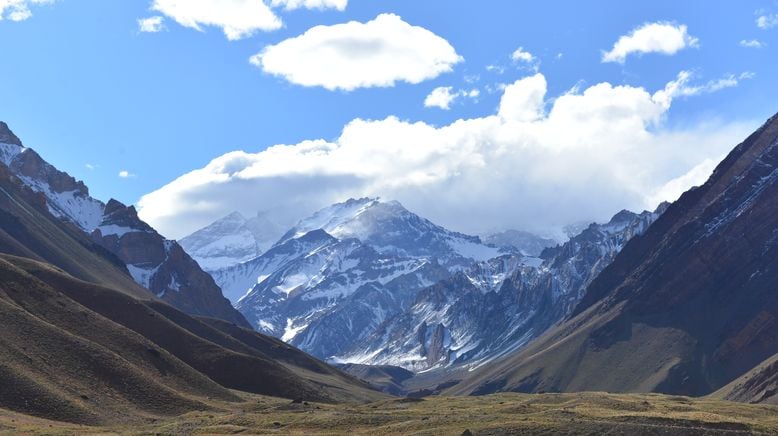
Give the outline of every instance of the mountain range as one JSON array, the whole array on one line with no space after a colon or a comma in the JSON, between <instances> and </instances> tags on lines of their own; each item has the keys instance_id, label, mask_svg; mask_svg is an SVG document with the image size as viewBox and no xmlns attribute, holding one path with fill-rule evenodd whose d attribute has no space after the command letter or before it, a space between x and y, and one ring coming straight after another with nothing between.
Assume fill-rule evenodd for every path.
<instances>
[{"instance_id":1,"label":"mountain range","mask_svg":"<svg viewBox=\"0 0 778 436\"><path fill-rule=\"evenodd\" d=\"M525 393L594 391L656 393L778 405L778 212L778 115L733 149L704 184L653 211L616 213L609 222L570 227L571 237L561 244L520 231L507 231L482 238L449 230L410 211L397 202L373 198L352 199L321 209L284 232L260 214L249 219L235 212L178 242L166 239L138 217L136 210L113 199L105 203L91 197L87 187L25 147L4 122L0 124L0 339L0 408L47 418L90 425L173 416L210 408L211 400L238 403L246 400L240 392L323 402L364 402L388 398L376 388L394 395Z\"/></svg>"},{"instance_id":2,"label":"mountain range","mask_svg":"<svg viewBox=\"0 0 778 436\"><path fill-rule=\"evenodd\" d=\"M85 186L46 164L30 149L24 148L5 124L0 124L0 309L0 408L62 421L96 425L120 421L130 422L211 409L209 401L239 402L244 400L234 391L329 402L379 400L382 395L360 381L280 341L242 327L244 323L187 313L172 306L176 301L143 286L131 275L131 267L121 258L154 251L160 242L170 257L185 256L175 253L177 244L163 240L147 226L138 223L132 209L111 201L104 206L89 197ZM118 254L106 248L101 229L130 228L120 239ZM185 274L172 259L159 263L173 274ZM100 222L90 215L73 212L82 206L101 211ZM134 233L155 236L130 244L120 240ZM51 198L72 200L59 203ZM196 295L196 288L185 295Z\"/></svg>"}]
</instances>

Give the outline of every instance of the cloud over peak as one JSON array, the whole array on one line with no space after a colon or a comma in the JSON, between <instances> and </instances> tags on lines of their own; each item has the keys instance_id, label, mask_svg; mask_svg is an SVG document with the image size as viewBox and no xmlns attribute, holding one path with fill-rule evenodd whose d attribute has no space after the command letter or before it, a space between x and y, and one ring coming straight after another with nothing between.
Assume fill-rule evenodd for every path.
<instances>
[{"instance_id":1,"label":"cloud over peak","mask_svg":"<svg viewBox=\"0 0 778 436\"><path fill-rule=\"evenodd\" d=\"M497 113L477 118L461 120L439 127L422 122L409 122L392 116L378 120L355 119L346 125L337 139L304 141L294 145L277 145L255 153L240 151L228 153L141 198L139 205L141 216L170 237L180 237L234 210L249 213L268 209L274 221L288 225L316 209L350 197L377 196L399 200L411 210L456 230L476 233L499 228L517 228L549 232L581 219L605 219L622 208L645 209L687 187L690 180L697 181L709 167L698 167L707 159L717 159L754 126L722 123L669 131L661 124L675 97L692 85L685 74L653 94L640 87L599 83L580 91L574 90L552 98L547 95L546 77L537 73L506 86Z\"/></svg>"},{"instance_id":2,"label":"cloud over peak","mask_svg":"<svg viewBox=\"0 0 778 436\"><path fill-rule=\"evenodd\" d=\"M282 78L297 85L322 87L331 90L344 90L349 91L359 88L394 86L398 81L416 84L453 70L454 65L463 61L454 48L443 38L424 28L410 25L394 14L381 14L373 20L363 23L355 21L329 26L316 26L300 35L266 47L262 52L252 57L251 62L265 72Z\"/></svg>"},{"instance_id":3,"label":"cloud over peak","mask_svg":"<svg viewBox=\"0 0 778 436\"><path fill-rule=\"evenodd\" d=\"M672 55L685 48L699 47L699 40L689 34L686 25L680 25L664 22L646 23L634 29L627 35L621 36L610 51L602 53L602 62L614 62L623 64L629 55L635 54L640 55L648 53L658 53L668 55Z\"/></svg>"}]
</instances>

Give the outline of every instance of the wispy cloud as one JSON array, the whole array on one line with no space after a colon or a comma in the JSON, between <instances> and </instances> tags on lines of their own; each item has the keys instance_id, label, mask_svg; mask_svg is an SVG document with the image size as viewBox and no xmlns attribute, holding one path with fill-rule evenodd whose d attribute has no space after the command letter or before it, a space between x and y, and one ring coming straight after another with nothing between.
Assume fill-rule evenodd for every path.
<instances>
[{"instance_id":1,"label":"wispy cloud","mask_svg":"<svg viewBox=\"0 0 778 436\"><path fill-rule=\"evenodd\" d=\"M752 39L750 40L741 40L739 44L741 47L750 48L757 48L755 49L763 48L767 45L766 43L756 39Z\"/></svg>"},{"instance_id":2,"label":"wispy cloud","mask_svg":"<svg viewBox=\"0 0 778 436\"><path fill-rule=\"evenodd\" d=\"M511 54L511 60L515 63L521 67L537 72L540 66L540 62L537 57L528 51L527 51L522 47L520 47Z\"/></svg>"},{"instance_id":3,"label":"wispy cloud","mask_svg":"<svg viewBox=\"0 0 778 436\"><path fill-rule=\"evenodd\" d=\"M118 173L118 177L125 179L129 178L133 178L137 176L127 170L122 170Z\"/></svg>"},{"instance_id":4,"label":"wispy cloud","mask_svg":"<svg viewBox=\"0 0 778 436\"><path fill-rule=\"evenodd\" d=\"M763 13L763 14L759 15L756 20L756 24L759 28L764 29L769 29L778 26L778 13L771 14L767 14Z\"/></svg>"},{"instance_id":5,"label":"wispy cloud","mask_svg":"<svg viewBox=\"0 0 778 436\"><path fill-rule=\"evenodd\" d=\"M476 89L454 91L453 87L449 86L445 87L437 87L425 98L424 105L426 107L431 108L435 107L444 110L450 110L451 104L461 98L467 98L475 100L480 96L480 91Z\"/></svg>"},{"instance_id":6,"label":"wispy cloud","mask_svg":"<svg viewBox=\"0 0 778 436\"><path fill-rule=\"evenodd\" d=\"M156 33L161 31L165 28L164 25L164 17L160 16L153 16L146 18L138 19L138 26L140 32L149 33Z\"/></svg>"}]
</instances>

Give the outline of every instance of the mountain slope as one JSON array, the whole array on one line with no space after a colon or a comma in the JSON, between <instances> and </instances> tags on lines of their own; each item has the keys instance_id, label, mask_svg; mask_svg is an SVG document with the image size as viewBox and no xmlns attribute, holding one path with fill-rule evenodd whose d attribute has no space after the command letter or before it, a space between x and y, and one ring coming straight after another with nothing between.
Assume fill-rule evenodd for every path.
<instances>
[{"instance_id":1,"label":"mountain slope","mask_svg":"<svg viewBox=\"0 0 778 436\"><path fill-rule=\"evenodd\" d=\"M161 299L190 314L215 317L230 321L244 327L251 327L245 319L222 294L221 289L216 285L211 276L204 272L192 258L174 241L166 240L152 228L138 218L137 213L132 206L128 207L115 200L111 200L105 207L102 222L92 233L92 239L119 257L127 266L135 281L149 290Z\"/></svg>"},{"instance_id":2,"label":"mountain slope","mask_svg":"<svg viewBox=\"0 0 778 436\"><path fill-rule=\"evenodd\" d=\"M778 353L763 362L753 369L712 394L711 397L724 400L741 402L778 405Z\"/></svg>"},{"instance_id":3,"label":"mountain slope","mask_svg":"<svg viewBox=\"0 0 778 436\"><path fill-rule=\"evenodd\" d=\"M220 320L193 318L162 302L139 300L107 288L78 280L49 265L27 259L0 254L0 308L3 312L0 339L5 351L0 358L4 388L0 398L0 407L40 416L74 422L101 423L121 415L164 414L177 415L187 411L207 408L201 400L213 398L229 401L240 401L227 388L286 398L304 398L314 401L361 401L381 397L364 384L287 345Z\"/></svg>"},{"instance_id":4,"label":"mountain slope","mask_svg":"<svg viewBox=\"0 0 778 436\"><path fill-rule=\"evenodd\" d=\"M356 348L358 352L338 357L343 361L379 365L395 365L418 371L461 365L476 367L522 347L572 311L588 285L613 259L627 241L645 231L663 212L665 205L652 212L634 213L623 210L605 224L592 224L581 233L562 245L544 250L543 259L509 255L478 263L472 267L419 292L411 305L400 315L388 320Z\"/></svg>"},{"instance_id":5,"label":"mountain slope","mask_svg":"<svg viewBox=\"0 0 778 436\"><path fill-rule=\"evenodd\" d=\"M138 217L133 208L128 208L113 200L106 205L90 196L88 188L84 184L46 162L33 149L25 148L5 123L0 123L0 164L8 173L5 178L21 184L38 194L32 203L41 206L71 229L66 231L82 245L95 245L83 242L81 236L74 235L79 231L88 236L115 255L110 257L115 264L125 263L136 282L164 300L194 314L221 317L247 327L247 322L222 296L220 290L206 273L173 241L166 240ZM22 244L54 264L81 278L89 279L79 274L81 256L76 253L58 253L65 247L74 247L70 244L51 244L45 240L51 236L23 235L17 232L11 239L18 238L26 239ZM5 228L12 232L19 226L9 216ZM113 279L103 283L118 287L126 279L113 277ZM11 245L6 252L24 255L19 245ZM38 220L27 229L37 228L42 221Z\"/></svg>"},{"instance_id":6,"label":"mountain slope","mask_svg":"<svg viewBox=\"0 0 778 436\"><path fill-rule=\"evenodd\" d=\"M518 353L486 367L452 390L457 393L482 393L500 390L515 390L524 392L590 390L657 392L691 395L703 395L717 390L778 352L778 214L775 207L778 196L778 117L774 117L732 151L703 186L690 190L668 209L645 234L630 241L610 266L594 280L570 319Z\"/></svg>"}]
</instances>

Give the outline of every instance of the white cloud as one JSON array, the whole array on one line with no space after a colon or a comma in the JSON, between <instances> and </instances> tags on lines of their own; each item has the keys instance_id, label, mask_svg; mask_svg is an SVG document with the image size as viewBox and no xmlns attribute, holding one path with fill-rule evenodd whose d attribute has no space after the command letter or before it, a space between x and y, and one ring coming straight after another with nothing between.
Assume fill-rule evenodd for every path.
<instances>
[{"instance_id":1,"label":"white cloud","mask_svg":"<svg viewBox=\"0 0 778 436\"><path fill-rule=\"evenodd\" d=\"M765 47L767 44L759 40L753 39L751 40L741 40L739 44L741 47L750 48L757 48L757 49Z\"/></svg>"},{"instance_id":2,"label":"white cloud","mask_svg":"<svg viewBox=\"0 0 778 436\"><path fill-rule=\"evenodd\" d=\"M531 53L527 51L522 47L521 46L511 54L511 59L516 63L523 67L531 70L538 71L540 66L540 61Z\"/></svg>"},{"instance_id":3,"label":"white cloud","mask_svg":"<svg viewBox=\"0 0 778 436\"><path fill-rule=\"evenodd\" d=\"M757 17L756 22L757 26L762 29L769 29L778 26L778 14L764 14Z\"/></svg>"},{"instance_id":4,"label":"white cloud","mask_svg":"<svg viewBox=\"0 0 778 436\"><path fill-rule=\"evenodd\" d=\"M517 62L529 63L533 63L536 59L534 55L529 52L524 50L523 47L520 47L511 54L511 59Z\"/></svg>"},{"instance_id":5,"label":"white cloud","mask_svg":"<svg viewBox=\"0 0 778 436\"><path fill-rule=\"evenodd\" d=\"M302 8L309 9L316 9L320 10L329 9L335 9L341 11L345 10L349 0L272 0L271 4L275 7L283 7L287 10L293 10Z\"/></svg>"},{"instance_id":6,"label":"white cloud","mask_svg":"<svg viewBox=\"0 0 778 436\"><path fill-rule=\"evenodd\" d=\"M453 92L453 87L449 86L447 87L437 87L425 98L424 105L426 107L436 107L445 110L449 110L452 102L458 97L458 93Z\"/></svg>"},{"instance_id":7,"label":"white cloud","mask_svg":"<svg viewBox=\"0 0 778 436\"><path fill-rule=\"evenodd\" d=\"M118 177L123 178L134 178L135 176L136 175L126 170L122 170L118 173Z\"/></svg>"},{"instance_id":8,"label":"white cloud","mask_svg":"<svg viewBox=\"0 0 778 436\"><path fill-rule=\"evenodd\" d=\"M622 208L641 210L671 197L698 179L687 175L707 159L716 160L755 128L755 123L728 123L716 121L672 131L663 124L679 87L690 85L675 80L653 94L639 87L601 83L557 96L547 96L545 76L538 74L506 86L498 114L462 120L438 127L422 122L411 122L392 117L380 120L355 119L346 125L339 137L331 141L319 139L291 145L277 145L256 153L230 152L148 194L139 201L141 216L169 237L180 237L234 210L249 213L270 209L274 221L287 225L318 208L346 198L369 195L398 200L417 213L456 230L475 233L498 228L520 228L544 233L581 220L605 220Z\"/></svg>"},{"instance_id":9,"label":"white cloud","mask_svg":"<svg viewBox=\"0 0 778 436\"><path fill-rule=\"evenodd\" d=\"M283 23L263 0L154 0L151 9L165 15L183 26L202 31L202 26L213 26L221 28L229 40L236 40L248 37L259 31L269 31L279 29Z\"/></svg>"},{"instance_id":10,"label":"white cloud","mask_svg":"<svg viewBox=\"0 0 778 436\"><path fill-rule=\"evenodd\" d=\"M545 77L539 73L535 75L519 80L512 84L505 87L498 111L499 116L508 121L531 122L542 118L544 114L545 97L547 90L547 83Z\"/></svg>"},{"instance_id":11,"label":"white cloud","mask_svg":"<svg viewBox=\"0 0 778 436\"><path fill-rule=\"evenodd\" d=\"M31 6L36 5L40 5L53 3L55 0L0 0L0 20L6 19L17 22L26 20L32 16Z\"/></svg>"},{"instance_id":12,"label":"white cloud","mask_svg":"<svg viewBox=\"0 0 778 436\"><path fill-rule=\"evenodd\" d=\"M163 23L164 19L162 16L153 16L148 18L138 19L139 32L148 33L154 33L159 32L165 28Z\"/></svg>"},{"instance_id":13,"label":"white cloud","mask_svg":"<svg viewBox=\"0 0 778 436\"><path fill-rule=\"evenodd\" d=\"M627 35L621 36L610 51L602 53L602 62L611 62L624 63L627 57L631 54L660 53L667 55L672 55L685 48L692 47L698 47L699 43L698 39L688 34L687 26L661 22L645 24L633 30Z\"/></svg>"},{"instance_id":14,"label":"white cloud","mask_svg":"<svg viewBox=\"0 0 778 436\"><path fill-rule=\"evenodd\" d=\"M754 78L755 74L751 72L744 72L738 75L730 74L715 80L711 80L705 83L696 85L690 85L689 83L693 77L693 73L686 71L681 71L675 80L668 83L664 90L660 91L655 94L655 99L663 101L670 101L675 98L682 97L686 97L717 92L721 90L738 86L742 80L748 80Z\"/></svg>"},{"instance_id":15,"label":"white cloud","mask_svg":"<svg viewBox=\"0 0 778 436\"><path fill-rule=\"evenodd\" d=\"M429 108L436 107L445 110L449 110L452 103L461 97L465 97L475 100L480 96L480 91L477 89L453 91L453 87L449 86L447 87L436 87L425 99L424 106Z\"/></svg>"},{"instance_id":16,"label":"white cloud","mask_svg":"<svg viewBox=\"0 0 778 436\"><path fill-rule=\"evenodd\" d=\"M281 77L292 83L304 86L320 86L330 90L351 90L367 87L389 87L400 81L416 84L453 70L453 66L463 60L446 40L423 28L410 25L394 14L382 14L373 20L365 23L355 21L329 26L315 26L303 34L266 47L262 52L252 57L251 62L267 73Z\"/></svg>"}]
</instances>

